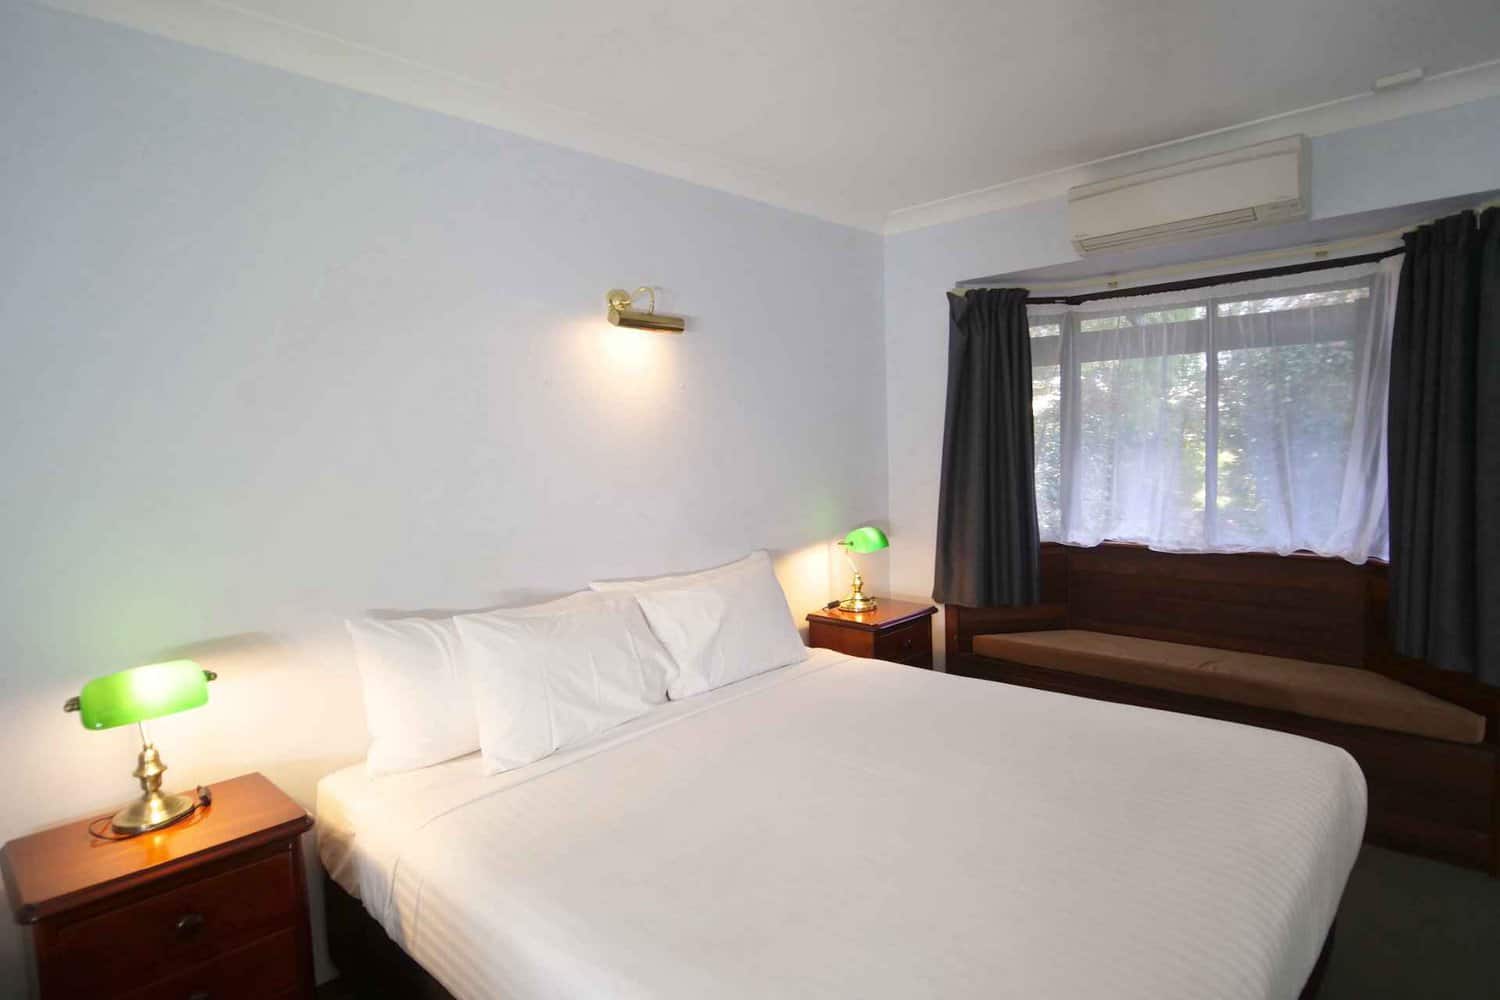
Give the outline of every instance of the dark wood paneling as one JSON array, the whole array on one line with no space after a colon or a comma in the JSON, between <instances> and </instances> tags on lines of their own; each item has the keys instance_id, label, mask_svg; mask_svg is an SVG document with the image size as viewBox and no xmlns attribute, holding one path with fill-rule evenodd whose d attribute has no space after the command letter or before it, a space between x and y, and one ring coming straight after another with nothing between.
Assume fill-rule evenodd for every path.
<instances>
[{"instance_id":1,"label":"dark wood paneling","mask_svg":"<svg viewBox=\"0 0 1500 1000\"><path fill-rule=\"evenodd\" d=\"M1270 555L1188 555L1160 553L1137 547L1103 546L1069 551L1069 627L1264 654L1356 666L1363 664L1366 579L1362 569L1337 560L1286 558Z\"/></svg>"},{"instance_id":2,"label":"dark wood paneling","mask_svg":"<svg viewBox=\"0 0 1500 1000\"><path fill-rule=\"evenodd\" d=\"M970 608L953 605L945 606L946 649L950 655L972 652L972 640L975 635L1059 629L1067 627L1067 606L1063 604L1040 604L1013 608Z\"/></svg>"},{"instance_id":3,"label":"dark wood paneling","mask_svg":"<svg viewBox=\"0 0 1500 1000\"><path fill-rule=\"evenodd\" d=\"M1039 604L1014 607L961 607L954 605L945 605L945 649L950 657L958 652L972 652L972 636L985 634L1067 628L1069 589L1068 547L1049 543L1042 545L1040 556L1041 600Z\"/></svg>"}]
</instances>

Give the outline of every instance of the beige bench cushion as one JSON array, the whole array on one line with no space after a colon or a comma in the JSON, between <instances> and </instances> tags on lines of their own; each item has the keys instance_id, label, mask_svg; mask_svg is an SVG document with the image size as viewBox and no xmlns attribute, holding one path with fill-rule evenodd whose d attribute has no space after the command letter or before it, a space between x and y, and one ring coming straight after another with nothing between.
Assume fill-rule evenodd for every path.
<instances>
[{"instance_id":1,"label":"beige bench cushion","mask_svg":"<svg viewBox=\"0 0 1500 1000\"><path fill-rule=\"evenodd\" d=\"M1049 668L1324 719L1464 743L1483 742L1485 717L1381 675L1357 668L1081 630L1053 630L976 636L973 641L974 653L1021 664Z\"/></svg>"}]
</instances>

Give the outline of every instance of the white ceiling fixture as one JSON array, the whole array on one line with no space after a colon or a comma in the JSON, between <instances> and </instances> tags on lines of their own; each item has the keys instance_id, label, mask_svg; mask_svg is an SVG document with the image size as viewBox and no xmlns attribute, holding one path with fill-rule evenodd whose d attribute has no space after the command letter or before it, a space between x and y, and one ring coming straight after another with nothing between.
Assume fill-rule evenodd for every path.
<instances>
[{"instance_id":1,"label":"white ceiling fixture","mask_svg":"<svg viewBox=\"0 0 1500 1000\"><path fill-rule=\"evenodd\" d=\"M901 0L552 0L548 3L440 0L44 0L49 4L346 86L499 127L844 223L889 231L939 222L1150 165L1155 151L1193 141L1156 158L1165 162L1295 133L1313 134L1500 93L1500 5L1493 0L1259 0L941 0L919 5ZM1419 84L1373 93L1369 83L1394 66L1423 66L1429 75Z\"/></svg>"}]
</instances>

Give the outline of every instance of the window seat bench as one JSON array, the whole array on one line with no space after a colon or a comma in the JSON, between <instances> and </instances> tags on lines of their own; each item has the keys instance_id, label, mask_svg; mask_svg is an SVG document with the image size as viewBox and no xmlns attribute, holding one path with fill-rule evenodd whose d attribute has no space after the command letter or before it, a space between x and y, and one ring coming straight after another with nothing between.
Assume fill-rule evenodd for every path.
<instances>
[{"instance_id":1,"label":"window seat bench","mask_svg":"<svg viewBox=\"0 0 1500 1000\"><path fill-rule=\"evenodd\" d=\"M1353 756L1365 774L1369 797L1367 841L1500 874L1500 690L1395 654L1387 637L1388 583L1384 564L1351 565L1336 559L1264 554L1168 554L1116 543L1084 548L1047 543L1042 546L1042 602L1025 608L944 606L946 669L951 673L1276 729L1340 746Z\"/></svg>"},{"instance_id":2,"label":"window seat bench","mask_svg":"<svg viewBox=\"0 0 1500 1000\"><path fill-rule=\"evenodd\" d=\"M1483 743L1486 726L1485 717L1384 676L1359 668L1083 630L1064 629L974 636L973 647L975 654L1036 667L1043 667L1328 720L1468 744Z\"/></svg>"}]
</instances>

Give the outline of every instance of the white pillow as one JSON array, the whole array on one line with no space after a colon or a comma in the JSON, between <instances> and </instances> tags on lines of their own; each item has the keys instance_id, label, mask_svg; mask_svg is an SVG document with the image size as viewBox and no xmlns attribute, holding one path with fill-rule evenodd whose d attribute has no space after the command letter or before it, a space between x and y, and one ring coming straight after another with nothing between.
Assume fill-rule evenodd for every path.
<instances>
[{"instance_id":1,"label":"white pillow","mask_svg":"<svg viewBox=\"0 0 1500 1000\"><path fill-rule=\"evenodd\" d=\"M422 768L480 750L479 730L466 667L453 618L353 619L345 623L353 642L363 690L371 741L366 766L371 775L383 775ZM599 595L587 590L544 603L486 613L521 617L544 614L599 601Z\"/></svg>"},{"instance_id":2,"label":"white pillow","mask_svg":"<svg viewBox=\"0 0 1500 1000\"><path fill-rule=\"evenodd\" d=\"M640 609L630 596L591 595L593 600L572 600L550 615L531 608L527 614L499 612L462 616L456 620L475 700L481 750L488 774L523 766L636 717L666 701L666 682L673 665L666 651L652 633Z\"/></svg>"},{"instance_id":3,"label":"white pillow","mask_svg":"<svg viewBox=\"0 0 1500 1000\"><path fill-rule=\"evenodd\" d=\"M371 775L381 775L422 768L478 750L479 735L465 671L458 649L458 635L452 619L407 618L387 620L369 619L345 622L353 643L364 694L367 722L371 738L366 764Z\"/></svg>"},{"instance_id":4,"label":"white pillow","mask_svg":"<svg viewBox=\"0 0 1500 1000\"><path fill-rule=\"evenodd\" d=\"M689 697L763 672L804 660L808 654L793 622L784 593L776 580L768 553L759 550L732 564L686 575L638 580L592 582L590 587L605 592L623 590L634 593L651 626L672 657L677 669L668 681L668 694L674 700Z\"/></svg>"}]
</instances>

